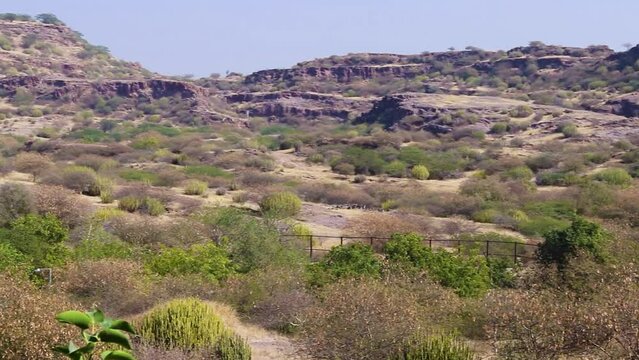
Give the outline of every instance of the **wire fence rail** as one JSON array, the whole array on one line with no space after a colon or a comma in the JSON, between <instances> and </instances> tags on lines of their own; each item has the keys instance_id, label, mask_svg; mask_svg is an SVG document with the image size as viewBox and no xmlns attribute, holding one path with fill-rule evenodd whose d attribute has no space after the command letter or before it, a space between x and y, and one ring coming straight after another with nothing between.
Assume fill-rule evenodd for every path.
<instances>
[{"instance_id":1,"label":"wire fence rail","mask_svg":"<svg viewBox=\"0 0 639 360\"><path fill-rule=\"evenodd\" d=\"M443 239L429 238L425 238L424 242L430 249L434 249L438 248L451 250L466 254L477 253L487 258L494 257L511 258L515 262L527 262L535 259L535 253L539 245L512 241L496 240ZM281 241L286 241L295 240L302 241L308 246L303 250L307 251L311 260L318 260L335 246L356 242L368 244L377 251L381 251L384 244L392 238L388 237L339 236L323 235L306 235L280 234Z\"/></svg>"}]
</instances>

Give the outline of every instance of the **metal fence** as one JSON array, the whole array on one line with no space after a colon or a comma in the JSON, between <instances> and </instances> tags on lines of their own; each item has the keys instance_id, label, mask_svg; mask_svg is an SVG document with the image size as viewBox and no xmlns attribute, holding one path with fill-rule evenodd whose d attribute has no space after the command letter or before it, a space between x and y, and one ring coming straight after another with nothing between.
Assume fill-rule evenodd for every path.
<instances>
[{"instance_id":1,"label":"metal fence","mask_svg":"<svg viewBox=\"0 0 639 360\"><path fill-rule=\"evenodd\" d=\"M496 257L511 258L516 262L527 262L535 259L535 253L538 245L511 241L495 240L442 239L425 238L424 242L431 249L442 248L466 254L478 254L488 257ZM305 249L308 253L311 260L318 260L335 246L356 242L368 244L373 247L376 251L380 251L385 243L391 239L388 237L370 237L348 236L312 235L303 235L281 234L282 241L287 241L296 240L305 243L307 247Z\"/></svg>"}]
</instances>

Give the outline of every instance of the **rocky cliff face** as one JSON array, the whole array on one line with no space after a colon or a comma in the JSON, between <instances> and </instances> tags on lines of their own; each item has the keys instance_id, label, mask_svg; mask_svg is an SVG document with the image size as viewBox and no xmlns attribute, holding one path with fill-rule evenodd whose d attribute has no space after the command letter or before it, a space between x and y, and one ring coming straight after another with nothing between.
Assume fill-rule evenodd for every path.
<instances>
[{"instance_id":1,"label":"rocky cliff face","mask_svg":"<svg viewBox=\"0 0 639 360\"><path fill-rule=\"evenodd\" d=\"M284 118L288 117L301 118L331 117L344 121L352 117L358 116L363 112L368 111L372 105L372 99L350 98L337 95L333 95L292 91L284 91L280 92L236 93L224 96L227 102L234 105L238 111L249 111L251 115L272 118Z\"/></svg>"},{"instance_id":2,"label":"rocky cliff face","mask_svg":"<svg viewBox=\"0 0 639 360\"><path fill-rule=\"evenodd\" d=\"M208 96L208 90L189 83L179 81L162 79L132 80L116 80L92 81L77 79L66 79L44 78L33 76L14 76L0 79L0 89L9 94L13 94L18 87L22 87L28 89L38 97L54 100L64 98L70 101L76 101L86 95L94 93L107 98L118 96L128 98L138 98L157 99L165 97L179 96L183 99L195 99Z\"/></svg>"},{"instance_id":3,"label":"rocky cliff face","mask_svg":"<svg viewBox=\"0 0 639 360\"><path fill-rule=\"evenodd\" d=\"M408 64L406 65L382 65L360 66L309 67L286 69L275 69L259 71L255 73L248 75L245 80L246 84L251 84L267 82L278 82L303 81L315 80L322 81L330 80L343 83L352 81L355 79L365 80L383 77L391 77L404 78L412 77L425 72L424 65L418 64Z\"/></svg>"}]
</instances>

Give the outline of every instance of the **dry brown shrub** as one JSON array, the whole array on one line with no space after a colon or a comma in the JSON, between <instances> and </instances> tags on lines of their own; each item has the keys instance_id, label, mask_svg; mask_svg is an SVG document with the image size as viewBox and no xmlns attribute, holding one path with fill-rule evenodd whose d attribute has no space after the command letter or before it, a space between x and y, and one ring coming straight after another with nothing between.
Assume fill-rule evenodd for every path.
<instances>
[{"instance_id":1,"label":"dry brown shrub","mask_svg":"<svg viewBox=\"0 0 639 360\"><path fill-rule=\"evenodd\" d=\"M305 290L304 275L302 268L284 268L272 267L262 271L236 277L230 279L225 286L224 291L221 295L225 302L232 303L255 323L265 328L290 331L299 326L301 314L314 304L314 297Z\"/></svg>"},{"instance_id":2,"label":"dry brown shrub","mask_svg":"<svg viewBox=\"0 0 639 360\"><path fill-rule=\"evenodd\" d=\"M260 171L250 170L252 171L247 171L242 174L239 179L240 183L245 187L254 188L261 188L266 186L270 186L276 184L280 182L280 178L275 175L261 172Z\"/></svg>"},{"instance_id":3,"label":"dry brown shrub","mask_svg":"<svg viewBox=\"0 0 639 360\"><path fill-rule=\"evenodd\" d=\"M593 269L593 264L586 261L578 261L577 269L568 269L568 274L548 274L537 280L538 286L530 286L523 289L493 292L485 300L486 330L498 352L507 358L552 359L586 355L598 358L635 359L639 354L639 338L637 334L639 327L639 270L635 264L627 264Z\"/></svg>"},{"instance_id":4,"label":"dry brown shrub","mask_svg":"<svg viewBox=\"0 0 639 360\"><path fill-rule=\"evenodd\" d=\"M426 229L420 224L408 220L400 214L396 213L377 213L373 212L361 215L349 221L347 228L348 232L356 236L384 238L388 238L395 233L401 233L414 232L423 234Z\"/></svg>"},{"instance_id":5,"label":"dry brown shrub","mask_svg":"<svg viewBox=\"0 0 639 360\"><path fill-rule=\"evenodd\" d=\"M333 205L354 205L370 207L374 207L378 205L378 201L364 191L360 189L346 185L320 184L302 184L297 190L298 194L307 201L330 204Z\"/></svg>"},{"instance_id":6,"label":"dry brown shrub","mask_svg":"<svg viewBox=\"0 0 639 360\"><path fill-rule=\"evenodd\" d=\"M385 359L397 349L403 341L417 333L447 329L450 311L445 309L457 310L454 295L429 282L421 284L412 284L402 281L363 279L348 279L326 287L320 294L321 301L304 313L303 317L302 336L308 350L319 358L342 359Z\"/></svg>"},{"instance_id":7,"label":"dry brown shrub","mask_svg":"<svg viewBox=\"0 0 639 360\"><path fill-rule=\"evenodd\" d=\"M47 173L53 164L51 162L48 158L42 155L35 153L21 153L16 156L14 162L14 166L17 171L31 174L34 182L43 174Z\"/></svg>"},{"instance_id":8,"label":"dry brown shrub","mask_svg":"<svg viewBox=\"0 0 639 360\"><path fill-rule=\"evenodd\" d=\"M91 209L91 204L80 196L73 192L61 186L38 185L32 189L35 201L35 207L40 214L52 214L59 218L63 223L72 228L82 223L90 213Z\"/></svg>"},{"instance_id":9,"label":"dry brown shrub","mask_svg":"<svg viewBox=\"0 0 639 360\"><path fill-rule=\"evenodd\" d=\"M68 265L62 272L56 282L61 290L71 295L87 307L96 306L111 316L123 316L142 312L152 306L155 300L149 297L143 282L144 270L140 264L125 260L98 260L96 261L85 261Z\"/></svg>"},{"instance_id":10,"label":"dry brown shrub","mask_svg":"<svg viewBox=\"0 0 639 360\"><path fill-rule=\"evenodd\" d=\"M73 328L61 325L54 318L57 313L68 310L81 308L62 295L45 290L39 290L26 280L12 278L0 273L0 358L8 360L41 359L60 359L51 350L53 346L64 344L77 336L77 331Z\"/></svg>"},{"instance_id":11,"label":"dry brown shrub","mask_svg":"<svg viewBox=\"0 0 639 360\"><path fill-rule=\"evenodd\" d=\"M58 160L72 160L84 155L88 155L88 154L106 157L112 157L123 154L128 153L133 151L133 149L123 144L116 143L110 144L83 144L76 143L72 144L64 144L58 152L56 152L55 157Z\"/></svg>"},{"instance_id":12,"label":"dry brown shrub","mask_svg":"<svg viewBox=\"0 0 639 360\"><path fill-rule=\"evenodd\" d=\"M412 211L426 211L434 216L441 217L446 217L454 215L460 215L469 216L476 211L480 209L482 205L482 201L475 197L471 197L453 193L437 193L421 191L414 191L408 190L399 197L398 202L400 208Z\"/></svg>"},{"instance_id":13,"label":"dry brown shrub","mask_svg":"<svg viewBox=\"0 0 639 360\"><path fill-rule=\"evenodd\" d=\"M89 154L83 154L74 161L76 165L85 166L91 168L96 171L100 170L103 164L111 161L111 158L106 157L97 155Z\"/></svg>"},{"instance_id":14,"label":"dry brown shrub","mask_svg":"<svg viewBox=\"0 0 639 360\"><path fill-rule=\"evenodd\" d=\"M218 155L214 159L213 163L217 166L227 169L242 167L246 160L246 154L239 152L227 152Z\"/></svg>"},{"instance_id":15,"label":"dry brown shrub","mask_svg":"<svg viewBox=\"0 0 639 360\"><path fill-rule=\"evenodd\" d=\"M206 360L211 359L211 354L207 354L206 352L193 350L192 351L182 350L177 348L173 349L168 349L150 344L140 343L134 344L134 354L138 360L182 360L186 359L193 360Z\"/></svg>"},{"instance_id":16,"label":"dry brown shrub","mask_svg":"<svg viewBox=\"0 0 639 360\"><path fill-rule=\"evenodd\" d=\"M185 218L171 218L169 219L157 218L135 214L127 214L107 221L105 228L110 232L117 236L124 241L136 245L146 245L158 247L162 245L173 246L188 245L208 241L211 239L208 229L202 224Z\"/></svg>"},{"instance_id":17,"label":"dry brown shrub","mask_svg":"<svg viewBox=\"0 0 639 360\"><path fill-rule=\"evenodd\" d=\"M113 196L117 199L131 196L133 197L142 199L148 197L156 199L163 203L169 212L179 212L182 214L190 214L199 208L202 203L201 200L191 197L177 194L171 189L160 188L138 184L137 185L125 186L120 187Z\"/></svg>"}]
</instances>

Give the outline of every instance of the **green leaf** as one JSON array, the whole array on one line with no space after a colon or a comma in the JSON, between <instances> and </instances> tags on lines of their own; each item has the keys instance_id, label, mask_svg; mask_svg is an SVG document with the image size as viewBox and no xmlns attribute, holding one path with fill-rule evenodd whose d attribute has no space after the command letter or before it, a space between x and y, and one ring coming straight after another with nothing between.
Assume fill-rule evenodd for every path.
<instances>
[{"instance_id":1,"label":"green leaf","mask_svg":"<svg viewBox=\"0 0 639 360\"><path fill-rule=\"evenodd\" d=\"M104 360L135 360L135 358L129 353L125 351L120 350L117 350L113 351L106 351L101 354L101 358Z\"/></svg>"},{"instance_id":2,"label":"green leaf","mask_svg":"<svg viewBox=\"0 0 639 360\"><path fill-rule=\"evenodd\" d=\"M102 342L114 343L119 345L127 349L131 349L131 345L128 336L120 330L106 329L99 332L98 336Z\"/></svg>"},{"instance_id":3,"label":"green leaf","mask_svg":"<svg viewBox=\"0 0 639 360\"><path fill-rule=\"evenodd\" d=\"M78 350L80 348L76 345L71 340L68 345L68 350L69 354L71 354Z\"/></svg>"},{"instance_id":4,"label":"green leaf","mask_svg":"<svg viewBox=\"0 0 639 360\"><path fill-rule=\"evenodd\" d=\"M60 313L56 316L56 320L60 322L74 325L84 330L89 328L92 323L92 319L86 314L82 312L78 311L70 310L72 311L67 311Z\"/></svg>"},{"instance_id":5,"label":"green leaf","mask_svg":"<svg viewBox=\"0 0 639 360\"><path fill-rule=\"evenodd\" d=\"M98 309L94 309L93 311L88 312L88 316L89 315L94 319L95 323L102 323L105 319L105 317L102 311Z\"/></svg>"},{"instance_id":6,"label":"green leaf","mask_svg":"<svg viewBox=\"0 0 639 360\"><path fill-rule=\"evenodd\" d=\"M129 322L122 320L113 320L110 327L112 329L118 330L122 330L132 334L135 334L135 330Z\"/></svg>"}]
</instances>

